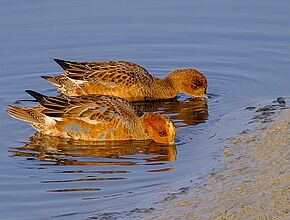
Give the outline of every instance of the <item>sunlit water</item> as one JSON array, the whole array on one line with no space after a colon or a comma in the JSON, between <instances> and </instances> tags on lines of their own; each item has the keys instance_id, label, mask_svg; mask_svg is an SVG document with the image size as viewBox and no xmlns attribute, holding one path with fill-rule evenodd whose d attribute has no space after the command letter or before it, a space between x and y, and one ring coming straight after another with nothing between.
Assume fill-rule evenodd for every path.
<instances>
[{"instance_id":1,"label":"sunlit water","mask_svg":"<svg viewBox=\"0 0 290 220\"><path fill-rule=\"evenodd\" d=\"M290 69L290 3L271 1L203 1L199 3L195 1L95 1L1 1L0 10L1 44L0 57L1 70L0 93L1 116L0 131L0 219L80 219L104 217L103 213L115 213L115 218L133 210L153 207L166 193L187 184L201 173L209 169L218 149L217 144L222 136L230 135L240 126L239 121L221 123L233 110L264 99L273 99L278 96L289 95ZM178 127L176 145L167 147L143 143L120 143L96 146L91 143L76 142L34 135L34 130L26 124L8 117L4 111L7 105L18 99L27 99L24 89L32 89L50 95L57 94L53 87L39 77L40 75L57 74L62 70L50 58L54 57L72 60L126 60L138 63L155 75L163 77L170 71L178 68L195 67L207 76L209 84L209 101L200 100L179 95L177 101L139 105L142 110L160 112L172 118Z\"/></svg>"}]
</instances>

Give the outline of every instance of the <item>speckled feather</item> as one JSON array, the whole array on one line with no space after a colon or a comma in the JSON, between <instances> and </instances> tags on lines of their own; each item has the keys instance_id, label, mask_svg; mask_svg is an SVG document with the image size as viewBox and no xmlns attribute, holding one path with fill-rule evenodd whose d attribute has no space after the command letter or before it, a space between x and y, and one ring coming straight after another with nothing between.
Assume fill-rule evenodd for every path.
<instances>
[{"instance_id":1,"label":"speckled feather","mask_svg":"<svg viewBox=\"0 0 290 220\"><path fill-rule=\"evenodd\" d=\"M65 75L72 79L105 84L109 86L115 86L119 85L130 86L134 85L143 81L150 83L155 78L149 74L147 70L140 66L134 63L123 61L96 62L84 62L86 63L78 62L63 61L56 59L54 60L64 69Z\"/></svg>"},{"instance_id":2,"label":"speckled feather","mask_svg":"<svg viewBox=\"0 0 290 220\"><path fill-rule=\"evenodd\" d=\"M112 97L99 95L86 95L88 96L70 97L65 96L57 97L49 97L45 96L39 103L44 107L43 113L49 116L56 117L73 117L82 120L104 121L109 122L114 119L132 117L132 118L136 117L137 110L133 109L129 103L122 99L116 97Z\"/></svg>"}]
</instances>

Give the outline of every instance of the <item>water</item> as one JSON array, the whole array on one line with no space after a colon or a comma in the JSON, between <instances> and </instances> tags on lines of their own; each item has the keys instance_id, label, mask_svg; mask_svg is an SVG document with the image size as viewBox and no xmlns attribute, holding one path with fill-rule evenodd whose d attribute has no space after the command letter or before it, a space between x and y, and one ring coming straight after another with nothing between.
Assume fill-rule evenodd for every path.
<instances>
[{"instance_id":1,"label":"water","mask_svg":"<svg viewBox=\"0 0 290 220\"><path fill-rule=\"evenodd\" d=\"M125 213L143 208L154 207L154 202L158 202L162 196L208 169L218 150L217 143L220 137L229 135L238 130L242 123L239 119L234 121L226 120L228 124L222 124L223 118L228 118L232 111L263 99L272 99L282 95L289 95L290 69L290 3L286 1L216 1L135 1L130 0L116 1L78 1L74 0L54 1L2 1L0 10L1 44L0 57L1 70L0 103L1 107L0 118L0 219L86 219L100 216L104 213L114 213L118 217ZM168 148L156 145L130 143L96 147L88 143L80 143L34 136L34 130L26 124L8 117L4 111L7 105L18 99L27 99L24 89L33 89L49 95L57 94L53 87L39 77L41 75L61 73L60 69L50 58L56 57L71 60L126 60L138 63L155 75L163 77L173 69L189 67L195 67L208 77L210 99L206 102L180 95L177 101L168 103L156 103L139 107L145 109L164 113L173 119L178 127L176 145Z\"/></svg>"}]
</instances>

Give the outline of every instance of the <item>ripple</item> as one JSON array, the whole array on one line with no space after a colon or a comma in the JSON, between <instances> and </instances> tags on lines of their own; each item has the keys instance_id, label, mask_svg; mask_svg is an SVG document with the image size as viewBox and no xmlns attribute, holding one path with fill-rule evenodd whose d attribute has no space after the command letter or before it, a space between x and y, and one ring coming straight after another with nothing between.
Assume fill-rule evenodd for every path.
<instances>
[{"instance_id":1,"label":"ripple","mask_svg":"<svg viewBox=\"0 0 290 220\"><path fill-rule=\"evenodd\" d=\"M95 178L89 177L91 178L82 178L78 179L62 180L54 180L42 181L39 183L58 183L75 182L80 182L97 181L106 181L119 180L123 180L128 178L117 177L105 178L101 178L93 177Z\"/></svg>"},{"instance_id":2,"label":"ripple","mask_svg":"<svg viewBox=\"0 0 290 220\"><path fill-rule=\"evenodd\" d=\"M96 188L70 188L68 189L61 189L49 190L46 192L55 192L59 193L68 192L81 192L94 191L98 191L102 189Z\"/></svg>"}]
</instances>

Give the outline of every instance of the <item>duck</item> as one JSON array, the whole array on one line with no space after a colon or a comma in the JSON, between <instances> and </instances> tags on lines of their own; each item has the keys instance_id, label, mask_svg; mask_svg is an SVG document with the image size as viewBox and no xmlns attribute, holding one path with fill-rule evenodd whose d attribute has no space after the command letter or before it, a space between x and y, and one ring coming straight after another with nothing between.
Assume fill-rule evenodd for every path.
<instances>
[{"instance_id":1,"label":"duck","mask_svg":"<svg viewBox=\"0 0 290 220\"><path fill-rule=\"evenodd\" d=\"M162 115L149 112L145 113L135 109L129 102L118 97L101 95L70 96L46 96L32 90L25 91L32 96L38 104L37 106L27 107L23 107L16 105L9 105L6 112L12 117L28 123L41 134L63 138L67 138L76 140L99 141L115 141L130 140L135 141L149 140L157 143L170 145L174 144L176 133L176 129L174 123L168 118Z\"/></svg>"},{"instance_id":2,"label":"duck","mask_svg":"<svg viewBox=\"0 0 290 220\"><path fill-rule=\"evenodd\" d=\"M68 61L57 59L53 59L64 71L64 73L56 76L43 76L41 77L53 84L61 94L69 96L76 96L92 94L107 95L116 96L125 99L130 102L147 101L161 100L168 99L172 99L176 97L179 92L183 93L193 97L206 97L207 83L206 77L200 72L195 69L191 68L175 70L171 72L163 79L161 79L150 74L146 69L139 65L128 61L110 61L82 62Z\"/></svg>"}]
</instances>

